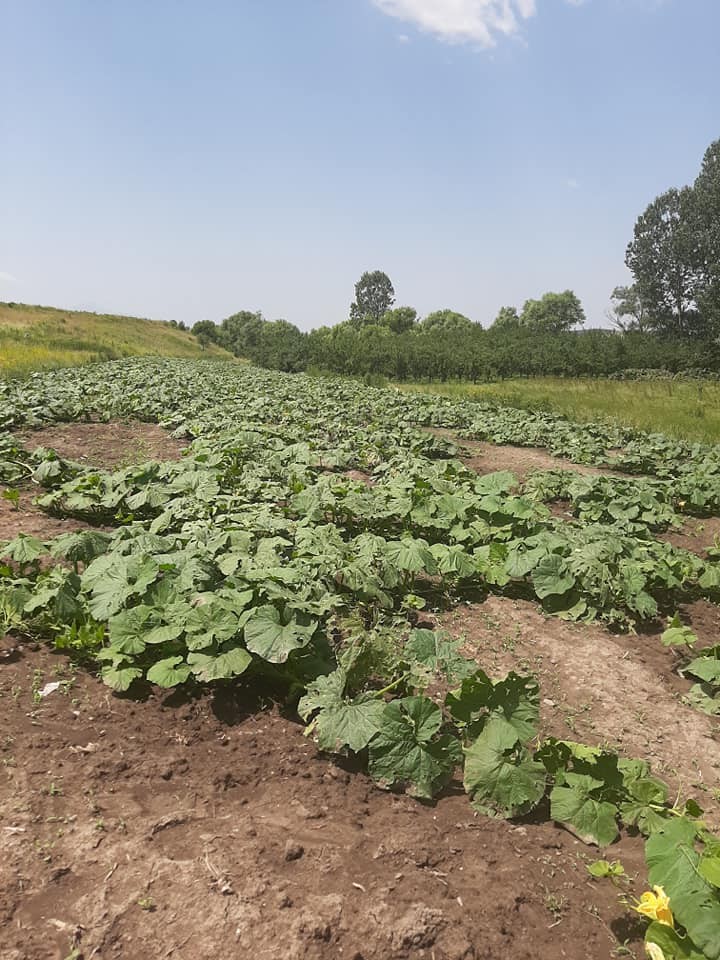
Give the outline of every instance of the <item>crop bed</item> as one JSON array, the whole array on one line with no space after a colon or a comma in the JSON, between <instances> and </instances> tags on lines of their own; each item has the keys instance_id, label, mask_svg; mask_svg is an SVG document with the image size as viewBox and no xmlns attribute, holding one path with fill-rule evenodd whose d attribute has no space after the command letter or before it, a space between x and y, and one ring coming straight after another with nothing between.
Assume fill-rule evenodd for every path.
<instances>
[{"instance_id":1,"label":"crop bed","mask_svg":"<svg viewBox=\"0 0 720 960\"><path fill-rule=\"evenodd\" d=\"M718 820L720 677L720 548L706 533L720 513L720 448L480 403L370 389L353 382L284 375L218 362L143 359L109 363L0 385L1 566L2 694L6 707L3 910L13 943L4 957L148 956L209 957L232 947L259 956L472 958L642 955L644 939L667 957L720 958L720 843L710 829ZM632 905L648 884L665 888L676 925L638 915Z\"/></svg>"}]
</instances>

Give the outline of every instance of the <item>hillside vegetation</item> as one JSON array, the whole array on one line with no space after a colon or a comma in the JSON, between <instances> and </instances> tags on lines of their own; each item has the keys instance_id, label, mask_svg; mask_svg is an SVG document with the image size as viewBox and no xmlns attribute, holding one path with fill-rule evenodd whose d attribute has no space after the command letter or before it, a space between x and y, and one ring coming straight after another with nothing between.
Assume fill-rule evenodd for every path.
<instances>
[{"instance_id":1,"label":"hillside vegetation","mask_svg":"<svg viewBox=\"0 0 720 960\"><path fill-rule=\"evenodd\" d=\"M212 357L228 357L226 351L214 344L201 345L191 334L171 323L131 317L64 310L50 307L0 302L0 377L23 376L35 370L55 368L133 356Z\"/></svg>"}]
</instances>

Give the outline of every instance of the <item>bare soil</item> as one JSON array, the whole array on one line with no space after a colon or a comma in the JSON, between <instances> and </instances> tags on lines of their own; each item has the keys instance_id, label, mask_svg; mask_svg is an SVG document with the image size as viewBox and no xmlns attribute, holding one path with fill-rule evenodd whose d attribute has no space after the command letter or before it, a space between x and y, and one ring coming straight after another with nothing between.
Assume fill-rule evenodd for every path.
<instances>
[{"instance_id":1,"label":"bare soil","mask_svg":"<svg viewBox=\"0 0 720 960\"><path fill-rule=\"evenodd\" d=\"M155 423L112 421L102 422L56 424L37 430L17 434L18 438L30 451L42 446L54 450L60 457L93 466L112 469L152 460L175 460L180 458L187 444L173 438ZM89 528L89 524L76 519L51 517L34 504L34 500L44 492L37 484L28 481L16 486L19 493L18 509L7 500L0 499L0 541L13 539L20 532L45 540L70 532Z\"/></svg>"},{"instance_id":2,"label":"bare soil","mask_svg":"<svg viewBox=\"0 0 720 960\"><path fill-rule=\"evenodd\" d=\"M720 822L718 786L720 767L720 727L715 720L681 702L691 685L674 671L680 655L661 645L662 624L640 635L613 634L598 625L575 624L544 615L537 605L527 601L491 596L483 604L461 604L438 621L452 634L465 639L465 649L489 674L502 675L512 669L533 672L541 683L541 725L544 733L594 744L609 744L625 756L650 760L654 770L686 795L695 795L714 824ZM703 646L715 643L720 632L720 606L700 600L679 610L682 620L693 628Z\"/></svg>"},{"instance_id":3,"label":"bare soil","mask_svg":"<svg viewBox=\"0 0 720 960\"><path fill-rule=\"evenodd\" d=\"M0 542L13 539L20 533L31 535L41 540L50 540L63 534L85 529L89 529L90 525L74 518L63 518L51 517L34 504L34 499L44 491L32 484L24 484L18 489L19 495L18 508L4 500L0 499Z\"/></svg>"},{"instance_id":4,"label":"bare soil","mask_svg":"<svg viewBox=\"0 0 720 960\"><path fill-rule=\"evenodd\" d=\"M720 518L712 517L700 519L694 518L688 519L680 530L672 531L659 535L658 538L677 547L685 549L703 556L720 541Z\"/></svg>"},{"instance_id":5,"label":"bare soil","mask_svg":"<svg viewBox=\"0 0 720 960\"><path fill-rule=\"evenodd\" d=\"M137 421L111 421L107 422L80 422L58 423L36 430L15 434L30 451L40 446L53 449L63 458L98 467L109 468L126 466L151 460L165 461L179 459L187 444L173 438L162 428L156 424Z\"/></svg>"},{"instance_id":6,"label":"bare soil","mask_svg":"<svg viewBox=\"0 0 720 960\"><path fill-rule=\"evenodd\" d=\"M465 465L481 474L505 470L513 472L521 481L531 472L543 470L566 470L585 475L623 476L606 468L577 464L565 458L553 456L544 450L536 447L527 447L470 440L460 436L450 430L439 428L432 428L427 431L437 436L441 436L455 443L465 451L459 458Z\"/></svg>"},{"instance_id":7,"label":"bare soil","mask_svg":"<svg viewBox=\"0 0 720 960\"><path fill-rule=\"evenodd\" d=\"M142 701L113 696L99 681L47 650L27 650L0 665L0 689L4 718L0 755L0 960L63 960L75 949L74 957L203 960L222 956L301 960L424 958L428 960L609 960L617 943L630 938L637 957L642 929L609 883L591 881L584 865L599 854L547 822L506 823L474 815L466 797L453 788L433 806L378 790L362 773L340 767L318 753L297 724L274 709L265 711L233 690L184 702L152 692ZM626 838L611 850L631 874L641 870L640 842ZM49 680L66 684L42 699L39 692Z\"/></svg>"}]
</instances>

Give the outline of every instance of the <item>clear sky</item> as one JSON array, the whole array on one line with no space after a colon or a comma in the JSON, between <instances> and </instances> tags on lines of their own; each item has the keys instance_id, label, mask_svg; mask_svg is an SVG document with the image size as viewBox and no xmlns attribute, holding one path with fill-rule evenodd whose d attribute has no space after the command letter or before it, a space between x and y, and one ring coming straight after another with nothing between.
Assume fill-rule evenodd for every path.
<instances>
[{"instance_id":1,"label":"clear sky","mask_svg":"<svg viewBox=\"0 0 720 960\"><path fill-rule=\"evenodd\" d=\"M0 299L183 320L218 319L239 309L261 309L268 319L283 317L305 329L346 319L354 283L364 269L384 269L394 282L398 304L412 304L422 313L449 306L487 325L501 306L569 286L583 299L590 325L602 325L612 286L627 279L623 254L637 216L658 192L694 180L706 146L720 135L720 0L198 0L0 0Z\"/></svg>"}]
</instances>

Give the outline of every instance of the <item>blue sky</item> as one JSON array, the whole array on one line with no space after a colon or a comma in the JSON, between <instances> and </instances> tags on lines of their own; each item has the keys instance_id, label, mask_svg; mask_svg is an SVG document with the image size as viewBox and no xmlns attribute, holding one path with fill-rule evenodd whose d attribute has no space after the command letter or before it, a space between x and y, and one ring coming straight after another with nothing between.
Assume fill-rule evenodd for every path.
<instances>
[{"instance_id":1,"label":"blue sky","mask_svg":"<svg viewBox=\"0 0 720 960\"><path fill-rule=\"evenodd\" d=\"M502 304L517 304L550 289L573 288L584 302L590 325L602 325L612 286L628 279L622 260L636 217L659 191L694 180L707 144L720 136L720 4L715 0L207 0L0 0L0 103L0 299L185 320L218 319L239 309L261 309L268 318L284 317L304 328L345 320L356 280L364 269L382 268L393 278L399 303L415 305L421 313L448 306L488 324Z\"/></svg>"}]
</instances>

